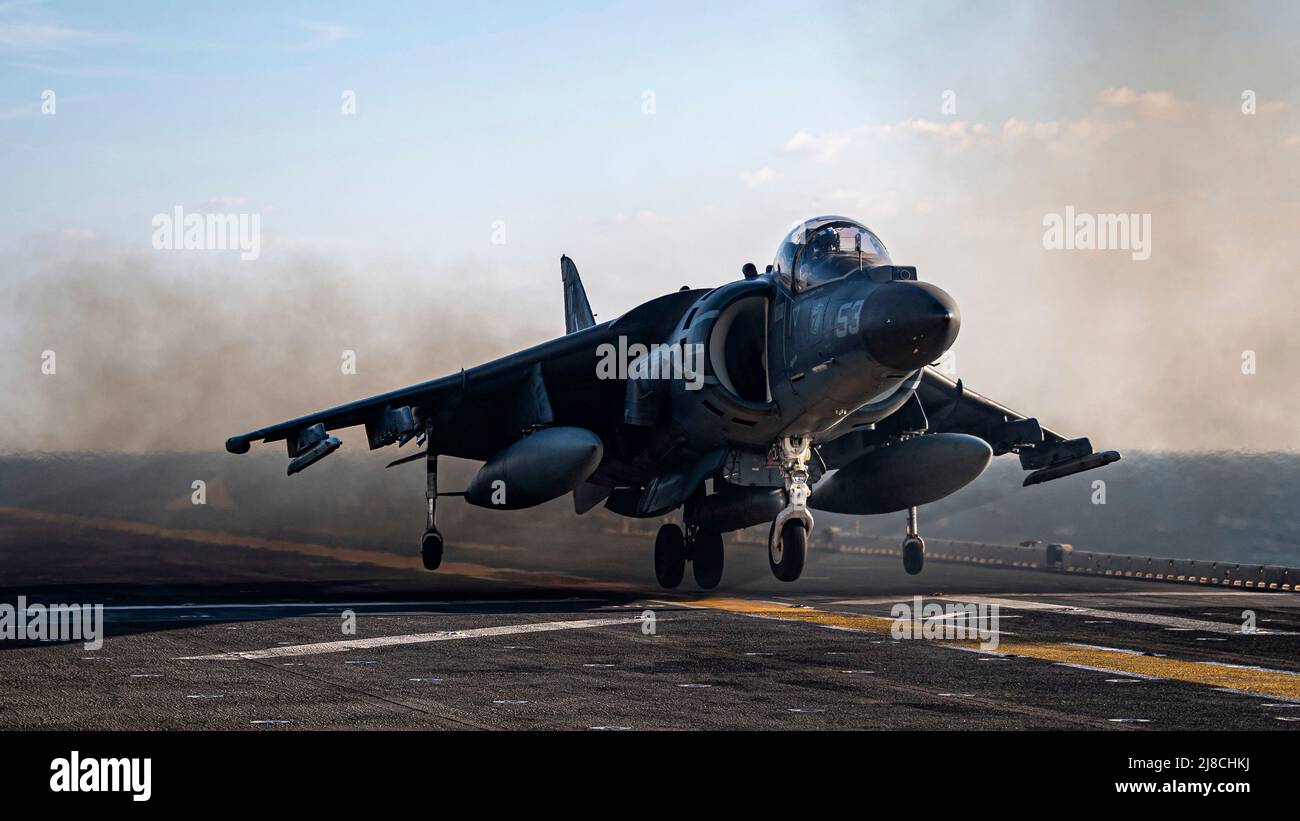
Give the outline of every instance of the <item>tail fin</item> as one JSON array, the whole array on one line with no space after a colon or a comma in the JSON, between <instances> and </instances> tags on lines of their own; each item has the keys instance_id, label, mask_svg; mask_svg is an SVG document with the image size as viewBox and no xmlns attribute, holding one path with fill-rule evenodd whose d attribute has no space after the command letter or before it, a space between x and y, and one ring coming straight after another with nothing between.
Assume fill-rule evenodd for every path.
<instances>
[{"instance_id":1,"label":"tail fin","mask_svg":"<svg viewBox=\"0 0 1300 821\"><path fill-rule=\"evenodd\" d=\"M594 325L594 317L585 290L573 261L566 256L561 256L561 269L564 292L566 335Z\"/></svg>"}]
</instances>

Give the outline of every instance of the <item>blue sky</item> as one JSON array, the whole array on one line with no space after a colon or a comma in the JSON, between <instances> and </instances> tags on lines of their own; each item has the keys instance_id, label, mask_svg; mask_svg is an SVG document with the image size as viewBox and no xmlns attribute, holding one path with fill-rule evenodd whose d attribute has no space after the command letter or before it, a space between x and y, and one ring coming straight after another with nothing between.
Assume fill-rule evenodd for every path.
<instances>
[{"instance_id":1,"label":"blue sky","mask_svg":"<svg viewBox=\"0 0 1300 821\"><path fill-rule=\"evenodd\" d=\"M353 4L233 3L217 7L48 3L7 9L6 19L29 18L70 32L48 36L48 44L6 49L0 95L9 111L32 104L47 86L60 94L57 118L13 117L0 124L11 147L2 162L19 220L6 226L11 235L71 222L120 233L166 204L235 196L274 210L281 231L336 236L390 230L395 239L417 232L437 249L459 230L503 218L525 225L554 212L561 200L571 215L587 219L669 207L666 198L690 198L691 188L724 179L733 189L737 172L792 134L789 103L827 127L847 127L870 106L854 91L837 101L806 97L805 78L826 73L826 49L786 51L785 59L764 52L779 36L808 41L817 27L777 3L747 11L618 6L539 12L539 4L433 9L426 2L364 7ZM357 91L358 116L344 119L338 111L343 89ZM642 93L655 92L656 114L641 114Z\"/></svg>"},{"instance_id":2,"label":"blue sky","mask_svg":"<svg viewBox=\"0 0 1300 821\"><path fill-rule=\"evenodd\" d=\"M517 246L581 242L583 233L617 215L747 207L743 173L772 165L797 130L820 134L917 117L937 118L941 90L957 89L962 119L1055 119L1084 109L1098 90L1109 87L1170 88L1192 97L1274 83L1296 69L1287 26L1257 26L1267 15L1198 16L1178 4L1179 26L1171 30L1152 9L1125 4L1089 6L1017 3L846 4L743 3L494 4L484 8L423 3L226 3L216 4L0 2L0 139L6 220L0 240L68 225L128 240L153 213L214 198L238 198L272 213L266 228L286 235L434 254L475 251L492 220L506 219ZM58 117L32 116L46 87L58 92ZM357 92L358 116L339 116L342 90ZM779 227L800 214L797 204L768 223ZM641 96L655 93L656 114L642 114ZM1214 71L1196 70L1212 43Z\"/></svg>"}]
</instances>

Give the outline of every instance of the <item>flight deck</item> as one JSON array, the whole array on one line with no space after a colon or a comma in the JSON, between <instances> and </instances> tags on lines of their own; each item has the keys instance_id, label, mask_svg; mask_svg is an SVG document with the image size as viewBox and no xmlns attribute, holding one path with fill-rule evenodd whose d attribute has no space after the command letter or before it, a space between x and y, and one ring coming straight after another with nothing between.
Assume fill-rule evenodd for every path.
<instances>
[{"instance_id":1,"label":"flight deck","mask_svg":"<svg viewBox=\"0 0 1300 821\"><path fill-rule=\"evenodd\" d=\"M438 574L422 572L416 555L10 508L0 511L0 558L8 570L0 601L103 603L106 638L97 651L76 643L4 642L0 667L0 729L563 729L586 730L721 729L1102 729L1120 731L1188 729L1300 730L1300 598L1290 591L1260 591L933 560L920 576L907 576L896 557L814 547L799 583L772 580L762 544L728 542L726 579L715 591L658 589L643 552L596 551L587 567L547 568L526 562L511 544L460 544ZM896 608L917 603L965 606L986 630L996 611L996 641L895 638Z\"/></svg>"}]
</instances>

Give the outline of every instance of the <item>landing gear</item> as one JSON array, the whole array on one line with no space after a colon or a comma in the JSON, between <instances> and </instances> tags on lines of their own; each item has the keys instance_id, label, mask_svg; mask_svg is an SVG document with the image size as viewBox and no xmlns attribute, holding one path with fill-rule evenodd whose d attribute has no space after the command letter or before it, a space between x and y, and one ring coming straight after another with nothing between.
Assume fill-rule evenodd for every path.
<instances>
[{"instance_id":1,"label":"landing gear","mask_svg":"<svg viewBox=\"0 0 1300 821\"><path fill-rule=\"evenodd\" d=\"M427 510L426 527L421 542L421 558L425 570L433 571L439 568L443 556L444 540L435 523L437 491L437 464L438 454L433 451L432 423L426 426L426 439L428 446L426 453L426 494Z\"/></svg>"},{"instance_id":2,"label":"landing gear","mask_svg":"<svg viewBox=\"0 0 1300 821\"><path fill-rule=\"evenodd\" d=\"M688 559L692 562L694 579L699 587L706 590L714 589L721 581L724 564L723 539L721 533L708 531L696 531L689 539L678 524L665 524L659 529L655 544L655 575L660 585L667 589L674 589L682 582L685 571L685 564Z\"/></svg>"},{"instance_id":3,"label":"landing gear","mask_svg":"<svg viewBox=\"0 0 1300 821\"><path fill-rule=\"evenodd\" d=\"M685 540L682 529L677 524L665 524L659 529L655 544L655 572L658 583L666 589L674 589L680 584L684 576L686 559Z\"/></svg>"},{"instance_id":4,"label":"landing gear","mask_svg":"<svg viewBox=\"0 0 1300 821\"><path fill-rule=\"evenodd\" d=\"M437 570L442 561L444 542L441 533L436 529L425 530L421 544L421 556L424 568L430 571Z\"/></svg>"},{"instance_id":5,"label":"landing gear","mask_svg":"<svg viewBox=\"0 0 1300 821\"><path fill-rule=\"evenodd\" d=\"M692 557L693 575L698 586L703 589L710 590L716 587L721 581L724 563L723 537L721 533L700 531L696 533L692 541Z\"/></svg>"},{"instance_id":6,"label":"landing gear","mask_svg":"<svg viewBox=\"0 0 1300 821\"><path fill-rule=\"evenodd\" d=\"M902 545L902 553L904 568L909 575L917 575L922 571L924 563L924 554L925 544L918 531L917 522L917 507L911 507L908 512L907 533Z\"/></svg>"},{"instance_id":7,"label":"landing gear","mask_svg":"<svg viewBox=\"0 0 1300 821\"><path fill-rule=\"evenodd\" d=\"M803 520L795 518L786 521L779 539L775 538L776 522L772 526L772 531L769 535L769 565L775 577L779 580L788 582L797 580L801 574L806 558L808 533Z\"/></svg>"},{"instance_id":8,"label":"landing gear","mask_svg":"<svg viewBox=\"0 0 1300 821\"><path fill-rule=\"evenodd\" d=\"M810 495L808 461L811 455L810 442L807 436L782 437L777 443L775 456L784 477L787 507L778 514L769 533L769 564L776 578L783 581L795 581L801 574L806 557L808 536L815 522L807 507L807 500Z\"/></svg>"}]
</instances>

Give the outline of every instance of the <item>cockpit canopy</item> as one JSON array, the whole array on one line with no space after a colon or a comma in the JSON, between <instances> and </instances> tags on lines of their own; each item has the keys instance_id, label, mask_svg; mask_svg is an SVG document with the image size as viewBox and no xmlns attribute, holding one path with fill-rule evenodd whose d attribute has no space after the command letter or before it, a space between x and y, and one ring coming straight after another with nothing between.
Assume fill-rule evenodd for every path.
<instances>
[{"instance_id":1,"label":"cockpit canopy","mask_svg":"<svg viewBox=\"0 0 1300 821\"><path fill-rule=\"evenodd\" d=\"M876 235L858 222L840 216L823 216L800 223L782 241L772 267L772 273L789 288L798 293L841 278L857 270L891 263L887 250Z\"/></svg>"}]
</instances>

